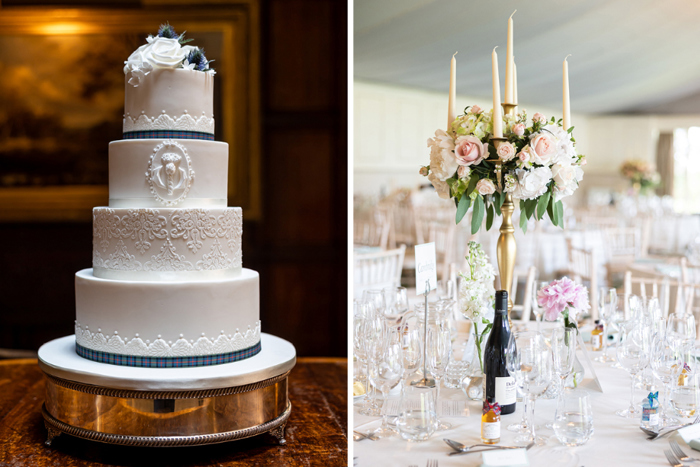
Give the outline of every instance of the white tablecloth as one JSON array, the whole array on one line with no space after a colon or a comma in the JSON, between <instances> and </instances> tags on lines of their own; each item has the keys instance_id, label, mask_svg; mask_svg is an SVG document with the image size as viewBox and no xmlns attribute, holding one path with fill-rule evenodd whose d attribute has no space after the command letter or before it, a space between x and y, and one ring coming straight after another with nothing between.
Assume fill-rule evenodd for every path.
<instances>
[{"instance_id":1,"label":"white tablecloth","mask_svg":"<svg viewBox=\"0 0 700 467\"><path fill-rule=\"evenodd\" d=\"M550 438L546 446L532 448L528 453L531 466L587 467L628 465L633 466L658 466L669 465L662 451L669 448L667 439L648 441L639 428L639 420L622 418L615 415L615 410L628 407L630 396L630 377L625 371L594 362L594 367L605 393L586 388L590 395L594 419L594 434L589 442L582 446L569 448L561 445L556 439L552 430L544 428L545 424L553 419L557 400L538 400L536 404L536 420L541 427L538 434ZM451 450L441 439L448 438L470 445L480 443L480 424L481 402L468 402L469 416L444 418L454 426L450 431L437 432L427 441L413 444L398 437L374 441L366 440L352 443L353 455L357 457L356 463L357 467L382 466L406 467L410 465L425 466L428 459L438 459L439 467L460 466L479 466L482 460L481 454L476 453L459 456L447 456ZM501 445L512 445L516 434L506 430L507 425L519 421L522 415L523 404L519 402L515 413L502 417ZM360 431L366 432L379 426L380 421L365 425L372 417L362 416L354 409L353 427L360 427ZM465 400L464 394L460 390L442 389L441 398ZM672 436L691 457L700 457L700 453L689 448L678 434ZM642 390L636 389L635 398L640 401L644 395Z\"/></svg>"}]
</instances>

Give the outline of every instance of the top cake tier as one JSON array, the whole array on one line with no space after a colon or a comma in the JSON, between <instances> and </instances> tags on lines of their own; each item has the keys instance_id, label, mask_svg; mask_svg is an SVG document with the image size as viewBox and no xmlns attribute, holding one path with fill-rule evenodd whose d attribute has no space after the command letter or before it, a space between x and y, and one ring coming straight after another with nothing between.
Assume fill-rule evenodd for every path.
<instances>
[{"instance_id":1,"label":"top cake tier","mask_svg":"<svg viewBox=\"0 0 700 467\"><path fill-rule=\"evenodd\" d=\"M123 124L124 139L157 138L202 139L214 140L214 126L213 103L214 77L212 74L183 68L175 69L162 68L153 70L141 78L137 87L128 82L132 79L131 72L125 75L125 112Z\"/></svg>"}]
</instances>

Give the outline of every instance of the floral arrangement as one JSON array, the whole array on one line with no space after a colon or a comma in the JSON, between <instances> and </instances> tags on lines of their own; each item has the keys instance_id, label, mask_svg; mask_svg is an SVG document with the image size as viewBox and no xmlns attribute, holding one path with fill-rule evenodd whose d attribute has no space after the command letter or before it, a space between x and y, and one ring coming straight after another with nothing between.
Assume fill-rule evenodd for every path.
<instances>
[{"instance_id":1,"label":"floral arrangement","mask_svg":"<svg viewBox=\"0 0 700 467\"><path fill-rule=\"evenodd\" d=\"M495 272L480 244L472 241L468 243L466 260L469 267L468 271L459 273L462 278L460 289L460 308L462 312L472 323L480 365L483 373L482 343L492 328L492 323L486 315L493 310L493 303L495 295L495 290L493 285L495 277ZM485 325L479 332L478 324Z\"/></svg>"},{"instance_id":2,"label":"floral arrangement","mask_svg":"<svg viewBox=\"0 0 700 467\"><path fill-rule=\"evenodd\" d=\"M660 175L655 169L654 165L646 161L638 159L627 159L620 167L620 173L629 180L634 191L645 194L660 185Z\"/></svg>"},{"instance_id":3,"label":"floral arrangement","mask_svg":"<svg viewBox=\"0 0 700 467\"><path fill-rule=\"evenodd\" d=\"M133 52L125 63L124 74L132 73L128 83L137 88L143 78L156 68L183 68L200 71L213 75L216 71L208 66L214 60L207 60L203 49L185 44L193 39L185 39L185 33L177 34L172 26L167 23L161 25L156 36L150 35L146 38L147 44L143 45Z\"/></svg>"},{"instance_id":4,"label":"floral arrangement","mask_svg":"<svg viewBox=\"0 0 700 467\"><path fill-rule=\"evenodd\" d=\"M560 315L563 315L565 327L577 328L576 321L577 314L590 309L587 288L582 285L576 283L567 277L563 277L562 279L553 281L538 291L537 296L538 305L543 308L545 321L556 321Z\"/></svg>"},{"instance_id":5,"label":"floral arrangement","mask_svg":"<svg viewBox=\"0 0 700 467\"><path fill-rule=\"evenodd\" d=\"M496 148L491 140L492 134L492 111L485 111L476 105L466 108L464 114L456 118L447 131L437 130L434 137L427 140L430 151L430 165L420 168L420 173L429 179L442 199L454 199L457 208L456 223L460 222L470 207L473 206L471 233L477 233L485 216L487 230L492 227L494 216L500 216L506 193L511 193L513 198L520 200L520 226L525 232L528 220L534 216L540 221L546 211L554 225L563 227L563 207L561 199L574 193L583 177L582 167L587 163L585 157L577 154L574 146L573 127L566 129L552 117L549 121L541 114L536 112L530 121L525 109L513 116L507 115L503 117L503 134L505 141ZM496 161L502 163L502 180L497 179L495 168Z\"/></svg>"}]
</instances>

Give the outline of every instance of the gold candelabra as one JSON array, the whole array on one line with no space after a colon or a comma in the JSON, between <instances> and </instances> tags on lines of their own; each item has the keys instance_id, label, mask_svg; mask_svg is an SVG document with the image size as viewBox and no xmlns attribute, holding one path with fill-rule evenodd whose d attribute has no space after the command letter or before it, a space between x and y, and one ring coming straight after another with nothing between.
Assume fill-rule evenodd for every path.
<instances>
[{"instance_id":1,"label":"gold candelabra","mask_svg":"<svg viewBox=\"0 0 700 467\"><path fill-rule=\"evenodd\" d=\"M511 193L505 193L505 198L501 207L502 219L502 223L499 230L500 234L497 243L497 261L502 289L508 291L508 319L511 320L511 314L513 307L513 301L510 293L512 284L517 251L517 247L514 235L515 230L512 221L512 215L514 211L514 205ZM503 194L502 171L502 161L498 158L494 160L498 187ZM517 108L517 104L509 103L503 103L502 105L505 115L515 116ZM491 139L493 144L496 149L507 140L501 136L500 138L492 137Z\"/></svg>"}]
</instances>

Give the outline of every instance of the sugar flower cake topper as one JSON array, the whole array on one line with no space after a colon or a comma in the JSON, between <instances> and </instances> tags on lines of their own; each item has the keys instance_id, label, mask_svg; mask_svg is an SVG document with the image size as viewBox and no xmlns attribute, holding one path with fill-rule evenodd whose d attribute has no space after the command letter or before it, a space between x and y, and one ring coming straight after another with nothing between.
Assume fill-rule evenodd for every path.
<instances>
[{"instance_id":1,"label":"sugar flower cake topper","mask_svg":"<svg viewBox=\"0 0 700 467\"><path fill-rule=\"evenodd\" d=\"M125 62L124 73L131 76L128 82L135 87L139 85L145 76L155 69L160 68L168 68L172 69L181 68L208 73L214 75L216 71L208 65L214 60L207 60L203 49L193 46L185 45L193 39L185 39L185 32L179 35L171 25L167 23L161 25L156 36L150 35L146 38L147 43L138 48Z\"/></svg>"}]
</instances>

